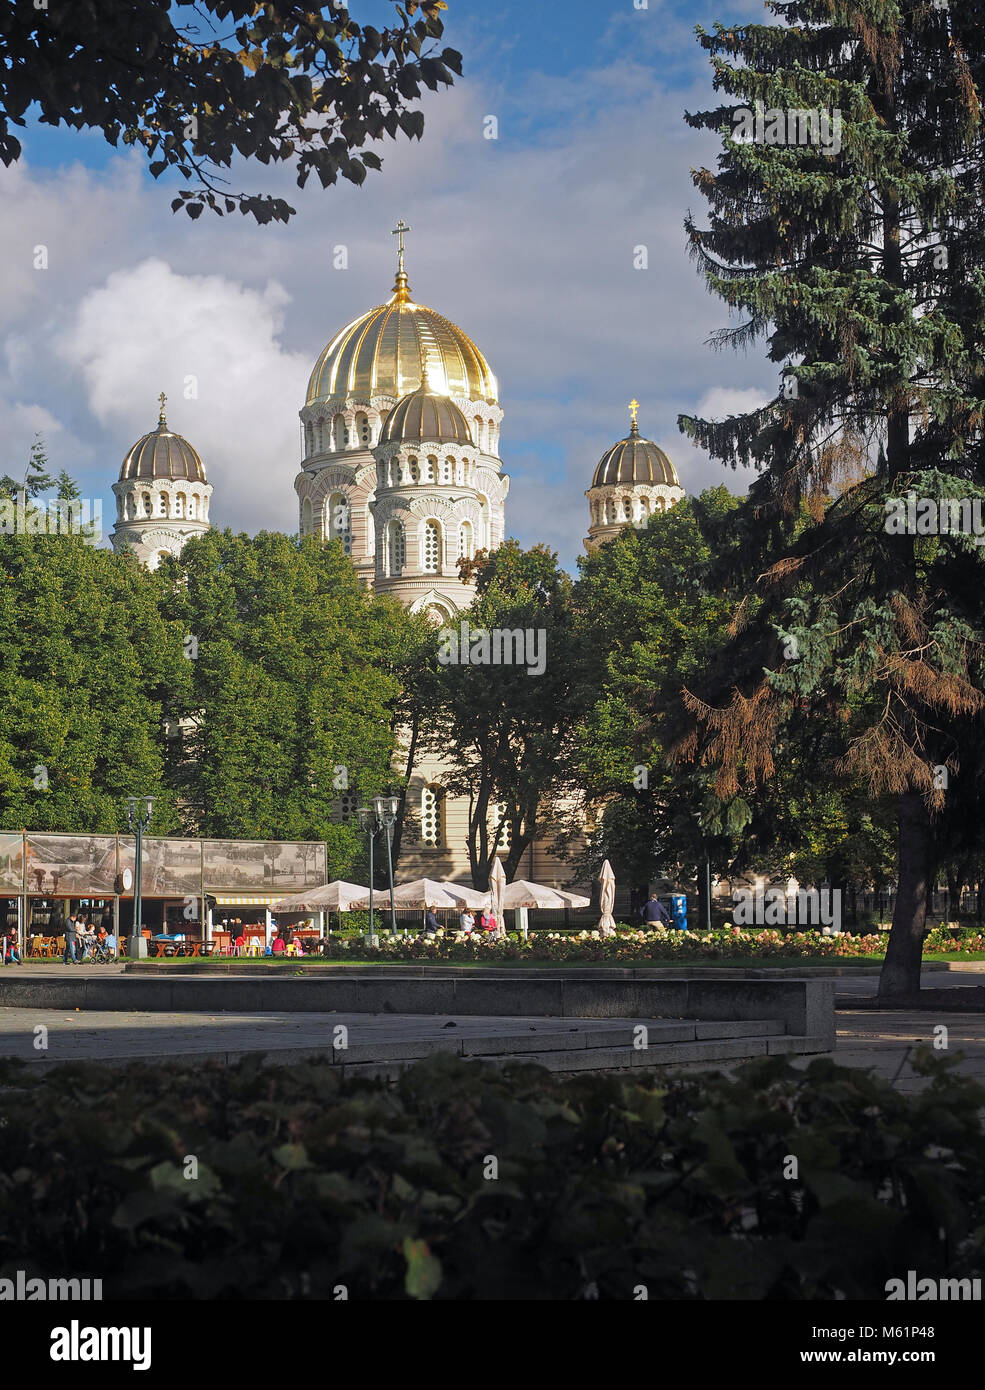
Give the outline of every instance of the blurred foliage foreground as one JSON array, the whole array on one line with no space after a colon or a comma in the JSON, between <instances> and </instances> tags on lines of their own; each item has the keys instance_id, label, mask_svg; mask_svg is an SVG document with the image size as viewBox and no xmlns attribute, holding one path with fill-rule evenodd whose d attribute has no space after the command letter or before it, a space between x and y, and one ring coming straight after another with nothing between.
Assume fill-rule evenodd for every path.
<instances>
[{"instance_id":1,"label":"blurred foliage foreground","mask_svg":"<svg viewBox=\"0 0 985 1390\"><path fill-rule=\"evenodd\" d=\"M528 1063L498 1068L441 1054L411 1067L394 1083L340 1075L327 1059L283 1068L251 1059L232 1067L62 1065L42 1075L15 1061L0 1065L0 1276L102 1277L105 1297L467 1299L884 1299L886 1281L912 1270L927 1278L980 1276L985 1232L985 1090L954 1072L954 1062L921 1048L914 1065L929 1080L919 1095L902 1095L873 1074L818 1059L801 1071L781 1057L745 1064L733 1074L556 1076Z\"/></svg>"}]
</instances>

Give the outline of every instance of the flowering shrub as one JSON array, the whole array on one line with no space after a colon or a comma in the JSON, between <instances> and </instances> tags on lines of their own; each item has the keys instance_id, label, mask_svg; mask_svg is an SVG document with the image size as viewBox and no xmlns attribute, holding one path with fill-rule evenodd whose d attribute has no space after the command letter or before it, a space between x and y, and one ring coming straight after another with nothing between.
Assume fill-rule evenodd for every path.
<instances>
[{"instance_id":1,"label":"flowering shrub","mask_svg":"<svg viewBox=\"0 0 985 1390\"><path fill-rule=\"evenodd\" d=\"M604 939L598 931L584 931L576 935L553 932L531 932L526 940L515 934L491 940L446 930L420 937L381 936L373 948L360 940L335 941L329 951L332 958L385 961L473 961L495 966L521 960L552 962L594 962L617 965L656 960L695 961L726 959L763 961L773 957L837 960L883 955L887 939L884 933L832 936L813 930L785 933L773 928L747 929L731 925L707 933L683 932L663 927L624 930ZM927 951L985 951L985 936L970 932L964 940L936 931L927 938Z\"/></svg>"}]
</instances>

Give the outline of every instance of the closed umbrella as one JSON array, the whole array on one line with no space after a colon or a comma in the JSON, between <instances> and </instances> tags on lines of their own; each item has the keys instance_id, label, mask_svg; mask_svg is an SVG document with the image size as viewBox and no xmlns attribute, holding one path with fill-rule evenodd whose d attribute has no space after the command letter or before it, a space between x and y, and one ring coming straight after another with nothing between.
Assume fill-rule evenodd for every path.
<instances>
[{"instance_id":1,"label":"closed umbrella","mask_svg":"<svg viewBox=\"0 0 985 1390\"><path fill-rule=\"evenodd\" d=\"M506 876L500 859L497 855L490 876L491 912L497 923L497 935L505 935L504 904L504 896L507 884Z\"/></svg>"},{"instance_id":2,"label":"closed umbrella","mask_svg":"<svg viewBox=\"0 0 985 1390\"><path fill-rule=\"evenodd\" d=\"M599 877L600 885L600 903L601 915L599 923L599 930L603 936L615 935L615 925L612 913L615 897L615 875L607 858L603 864Z\"/></svg>"}]
</instances>

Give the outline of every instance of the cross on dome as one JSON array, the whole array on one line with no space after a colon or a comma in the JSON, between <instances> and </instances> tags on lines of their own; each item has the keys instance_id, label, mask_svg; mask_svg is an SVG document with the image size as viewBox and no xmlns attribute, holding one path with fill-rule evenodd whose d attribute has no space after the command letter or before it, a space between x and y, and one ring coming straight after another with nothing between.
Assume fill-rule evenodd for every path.
<instances>
[{"instance_id":1,"label":"cross on dome","mask_svg":"<svg viewBox=\"0 0 985 1390\"><path fill-rule=\"evenodd\" d=\"M405 256L404 235L413 229L400 218L396 228L392 229L391 234L398 236L398 267L393 292L402 303L410 300L410 291L407 276L405 270Z\"/></svg>"},{"instance_id":2,"label":"cross on dome","mask_svg":"<svg viewBox=\"0 0 985 1390\"><path fill-rule=\"evenodd\" d=\"M633 435L638 434L638 411L640 407L640 403L634 398L629 404L629 408L631 416L631 428Z\"/></svg>"},{"instance_id":3,"label":"cross on dome","mask_svg":"<svg viewBox=\"0 0 985 1390\"><path fill-rule=\"evenodd\" d=\"M160 425L166 425L165 411L166 395L163 390L159 397L160 404L159 421Z\"/></svg>"}]
</instances>

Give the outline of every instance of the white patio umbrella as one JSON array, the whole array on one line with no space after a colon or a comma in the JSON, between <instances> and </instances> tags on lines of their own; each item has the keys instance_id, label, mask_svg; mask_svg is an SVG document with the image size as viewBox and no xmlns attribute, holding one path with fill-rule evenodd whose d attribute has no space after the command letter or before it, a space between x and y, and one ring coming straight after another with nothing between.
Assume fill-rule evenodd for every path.
<instances>
[{"instance_id":1,"label":"white patio umbrella","mask_svg":"<svg viewBox=\"0 0 985 1390\"><path fill-rule=\"evenodd\" d=\"M412 909L444 908L449 909L459 905L459 901L452 891L452 885L445 886L438 881L422 878L394 887L394 906ZM368 890L364 890L363 897L353 902L352 907L356 909L366 909L369 905Z\"/></svg>"},{"instance_id":2,"label":"white patio umbrella","mask_svg":"<svg viewBox=\"0 0 985 1390\"><path fill-rule=\"evenodd\" d=\"M570 908L581 908L591 905L591 898L584 895L565 890L554 889Z\"/></svg>"},{"instance_id":3,"label":"white patio umbrella","mask_svg":"<svg viewBox=\"0 0 985 1390\"><path fill-rule=\"evenodd\" d=\"M504 903L504 896L507 884L506 877L500 858L496 856L490 878L491 912L497 923L497 934L505 936Z\"/></svg>"},{"instance_id":4,"label":"white patio umbrella","mask_svg":"<svg viewBox=\"0 0 985 1390\"><path fill-rule=\"evenodd\" d=\"M600 887L600 903L601 915L599 923L599 930L603 936L615 935L615 925L612 913L615 897L615 875L607 858L603 864L599 875Z\"/></svg>"},{"instance_id":5,"label":"white patio umbrella","mask_svg":"<svg viewBox=\"0 0 985 1390\"><path fill-rule=\"evenodd\" d=\"M590 900L573 895L563 896L562 891L524 880L515 880L504 889L503 906L508 909L526 908L557 909L575 905L582 906L587 905ZM577 898L576 903L571 900Z\"/></svg>"},{"instance_id":6,"label":"white patio umbrella","mask_svg":"<svg viewBox=\"0 0 985 1390\"><path fill-rule=\"evenodd\" d=\"M353 909L356 903L368 895L368 888L339 880L277 901L275 911L285 913L311 911L327 911L346 912Z\"/></svg>"},{"instance_id":7,"label":"white patio umbrella","mask_svg":"<svg viewBox=\"0 0 985 1390\"><path fill-rule=\"evenodd\" d=\"M478 908L485 908L489 906L490 895L488 891L484 892L451 882L442 881L440 885L448 894L457 899L459 907Z\"/></svg>"}]
</instances>

